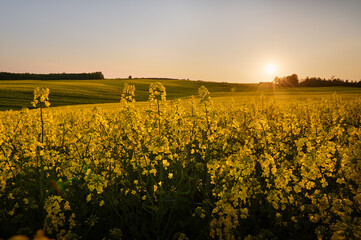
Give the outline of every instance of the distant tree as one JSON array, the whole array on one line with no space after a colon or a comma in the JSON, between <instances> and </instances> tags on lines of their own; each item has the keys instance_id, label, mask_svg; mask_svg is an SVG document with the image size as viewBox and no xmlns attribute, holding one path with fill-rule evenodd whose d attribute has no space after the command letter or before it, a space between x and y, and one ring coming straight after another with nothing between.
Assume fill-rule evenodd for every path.
<instances>
[{"instance_id":1,"label":"distant tree","mask_svg":"<svg viewBox=\"0 0 361 240\"><path fill-rule=\"evenodd\" d=\"M42 74L20 73L16 73L0 72L0 80L76 80L97 79L104 79L104 75L100 72L86 73L60 73Z\"/></svg>"},{"instance_id":2,"label":"distant tree","mask_svg":"<svg viewBox=\"0 0 361 240\"><path fill-rule=\"evenodd\" d=\"M275 77L273 81L275 85L286 87L294 87L298 86L299 82L299 80L297 74L291 74L293 75L283 77L281 78L277 76Z\"/></svg>"},{"instance_id":3,"label":"distant tree","mask_svg":"<svg viewBox=\"0 0 361 240\"><path fill-rule=\"evenodd\" d=\"M273 81L274 84L279 85L280 85L281 81L281 79L277 76L276 76Z\"/></svg>"},{"instance_id":4,"label":"distant tree","mask_svg":"<svg viewBox=\"0 0 361 240\"><path fill-rule=\"evenodd\" d=\"M361 83L356 81L344 80L343 80L339 78L335 78L335 76L333 76L329 79L322 79L318 77L308 77L303 80L299 82L299 86L304 87L317 87L336 86L340 86L357 87L361 87Z\"/></svg>"},{"instance_id":5,"label":"distant tree","mask_svg":"<svg viewBox=\"0 0 361 240\"><path fill-rule=\"evenodd\" d=\"M133 76L129 75L128 79L132 79L132 77Z\"/></svg>"},{"instance_id":6,"label":"distant tree","mask_svg":"<svg viewBox=\"0 0 361 240\"><path fill-rule=\"evenodd\" d=\"M291 75L286 77L286 80L287 84L288 84L293 87L298 86L299 80L297 74L293 74Z\"/></svg>"}]
</instances>

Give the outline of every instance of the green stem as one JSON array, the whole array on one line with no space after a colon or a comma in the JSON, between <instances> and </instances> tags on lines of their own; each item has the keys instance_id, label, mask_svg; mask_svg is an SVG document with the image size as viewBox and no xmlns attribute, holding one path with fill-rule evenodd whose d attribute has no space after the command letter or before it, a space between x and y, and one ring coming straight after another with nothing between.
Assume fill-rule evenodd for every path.
<instances>
[{"instance_id":1,"label":"green stem","mask_svg":"<svg viewBox=\"0 0 361 240\"><path fill-rule=\"evenodd\" d=\"M159 136L161 133L161 129L160 114L160 109L159 100L157 100L158 114L158 126L159 130L158 128L159 132Z\"/></svg>"},{"instance_id":2,"label":"green stem","mask_svg":"<svg viewBox=\"0 0 361 240\"><path fill-rule=\"evenodd\" d=\"M43 206L44 206L45 202L44 191L44 163L41 155L40 154L40 149L38 145L37 153L37 157L40 161L40 174L39 179L40 197L40 206ZM40 111L41 127L41 143L44 143L44 125L43 112L42 107L40 107ZM42 214L44 218L45 216L44 208L42 207Z\"/></svg>"},{"instance_id":3,"label":"green stem","mask_svg":"<svg viewBox=\"0 0 361 240\"><path fill-rule=\"evenodd\" d=\"M42 107L40 107L40 111L41 123L42 132L41 139L41 143L45 142L44 141L44 127L43 114Z\"/></svg>"}]
</instances>

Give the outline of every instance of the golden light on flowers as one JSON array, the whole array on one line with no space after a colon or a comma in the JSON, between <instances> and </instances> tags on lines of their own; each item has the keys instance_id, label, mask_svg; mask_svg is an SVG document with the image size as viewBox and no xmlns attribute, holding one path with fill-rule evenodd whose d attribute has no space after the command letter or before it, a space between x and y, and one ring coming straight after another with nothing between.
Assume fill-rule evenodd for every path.
<instances>
[{"instance_id":1,"label":"golden light on flowers","mask_svg":"<svg viewBox=\"0 0 361 240\"><path fill-rule=\"evenodd\" d=\"M170 101L165 104L165 87L155 82L150 88L150 99L160 104L162 108L135 105L125 111L119 108L109 109L96 108L77 112L54 108L47 109L39 120L40 103L48 101L48 91L37 89L34 94L39 111L28 110L0 112L0 199L1 203L0 226L1 233L14 228L14 220L19 226L16 231L28 228L35 233L37 225L28 224L39 220L44 221L44 229L49 238L65 239L78 236L88 239L99 233L99 239L113 238L112 232L122 233L114 229L124 229L127 235L135 239L154 238L164 233L164 239L172 239L185 229L190 239L233 239L258 238L265 232L254 232L255 227L263 229L258 219L268 220L267 233L275 237L282 231L290 240L304 234L302 230L308 227L311 238L360 239L361 180L360 149L361 99L345 99L335 96L321 100L299 101L295 102L251 99L240 104L211 104L210 92L203 86L198 89L199 97L188 100ZM124 87L129 96L133 96L133 88L129 85ZM180 230L177 224L181 221L186 226ZM9 232L7 238L19 233ZM164 215L168 222L164 224Z\"/></svg>"},{"instance_id":2,"label":"golden light on flowers","mask_svg":"<svg viewBox=\"0 0 361 240\"><path fill-rule=\"evenodd\" d=\"M34 100L35 101L31 102L34 107L37 107L38 104L42 104L46 107L48 107L50 106L49 97L49 89L45 87L38 87L34 89Z\"/></svg>"},{"instance_id":3,"label":"golden light on flowers","mask_svg":"<svg viewBox=\"0 0 361 240\"><path fill-rule=\"evenodd\" d=\"M166 92L165 88L163 84L159 82L153 82L155 83L151 83L149 89L149 100L151 101L156 100L158 101L162 101L166 100Z\"/></svg>"},{"instance_id":4,"label":"golden light on flowers","mask_svg":"<svg viewBox=\"0 0 361 240\"><path fill-rule=\"evenodd\" d=\"M126 83L124 85L123 92L121 96L121 99L129 103L130 102L135 102L135 85L130 85Z\"/></svg>"},{"instance_id":5,"label":"golden light on flowers","mask_svg":"<svg viewBox=\"0 0 361 240\"><path fill-rule=\"evenodd\" d=\"M207 88L203 85L198 89L199 96L200 94L201 102L205 102L210 100L210 93Z\"/></svg>"}]
</instances>

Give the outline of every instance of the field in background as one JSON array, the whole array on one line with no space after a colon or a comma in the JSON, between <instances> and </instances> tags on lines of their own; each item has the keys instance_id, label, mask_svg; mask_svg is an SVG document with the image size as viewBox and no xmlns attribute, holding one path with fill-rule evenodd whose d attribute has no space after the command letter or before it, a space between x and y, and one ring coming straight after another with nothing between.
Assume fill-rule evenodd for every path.
<instances>
[{"instance_id":1,"label":"field in background","mask_svg":"<svg viewBox=\"0 0 361 240\"><path fill-rule=\"evenodd\" d=\"M149 86L153 81L158 81L164 84L167 90L167 99L172 99L197 95L197 90L201 85L205 85L210 91L219 93L235 91L240 92L256 92L259 84L237 84L178 80L163 80L141 79L106 79L104 80L49 80L45 81L27 80L0 81L0 110L13 109L20 109L23 107L31 107L30 101L32 101L34 88L42 86L46 87L50 89L50 95L52 106L76 105L83 104L112 103L116 103L120 101L121 93L124 83L133 84L136 88L135 96L136 101L144 101L148 100L149 92Z\"/></svg>"},{"instance_id":2,"label":"field in background","mask_svg":"<svg viewBox=\"0 0 361 240\"><path fill-rule=\"evenodd\" d=\"M136 101L147 101L149 95L148 91L150 83L157 81L163 83L166 88L168 100L179 98L185 98L198 94L198 89L202 84L211 92L211 96L220 101L229 101L230 96L236 101L248 100L252 98L264 96L265 98L274 97L278 99L301 98L317 98L330 95L335 92L345 98L361 96L361 89L357 88L343 87L288 88L275 88L264 86L257 84L243 84L212 82L179 80L130 79L107 79L103 80L49 80L45 81L35 80L22 80L0 81L0 110L6 110L11 109L18 110L24 107L32 108L30 103L33 98L33 91L35 87L44 86L50 89L51 107L73 105L113 103L118 103L124 83L134 84L136 88L135 95Z\"/></svg>"}]
</instances>

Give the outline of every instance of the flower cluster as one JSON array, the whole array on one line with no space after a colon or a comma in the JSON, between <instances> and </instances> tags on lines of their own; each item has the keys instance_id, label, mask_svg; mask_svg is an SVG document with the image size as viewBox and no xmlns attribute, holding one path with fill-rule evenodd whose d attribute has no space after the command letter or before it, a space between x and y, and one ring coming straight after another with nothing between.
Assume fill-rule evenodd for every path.
<instances>
[{"instance_id":1,"label":"flower cluster","mask_svg":"<svg viewBox=\"0 0 361 240\"><path fill-rule=\"evenodd\" d=\"M163 84L159 82L154 82L156 83L151 83L149 89L149 100L152 101L156 100L157 101L165 101L166 99L166 92L165 88Z\"/></svg>"},{"instance_id":2,"label":"flower cluster","mask_svg":"<svg viewBox=\"0 0 361 240\"><path fill-rule=\"evenodd\" d=\"M63 239L67 236L71 235L71 229L76 225L74 220L76 215L74 213L68 214L66 212L71 212L71 208L68 201L64 201L64 199L60 196L50 196L45 200L44 208L47 214L45 218L44 227L45 231L49 234L56 233L58 239ZM67 214L69 217L66 217Z\"/></svg>"},{"instance_id":3,"label":"flower cluster","mask_svg":"<svg viewBox=\"0 0 361 240\"><path fill-rule=\"evenodd\" d=\"M124 85L123 92L121 96L122 101L129 102L127 103L135 102L135 87L134 85L130 85L126 83Z\"/></svg>"},{"instance_id":4,"label":"flower cluster","mask_svg":"<svg viewBox=\"0 0 361 240\"><path fill-rule=\"evenodd\" d=\"M34 89L34 100L31 102L34 107L37 107L38 104L44 104L45 107L49 107L50 106L49 97L49 89L45 87L38 87Z\"/></svg>"},{"instance_id":5,"label":"flower cluster","mask_svg":"<svg viewBox=\"0 0 361 240\"><path fill-rule=\"evenodd\" d=\"M201 99L201 101L202 103L207 102L209 102L211 100L210 93L207 88L203 85L198 89L198 92Z\"/></svg>"}]
</instances>

